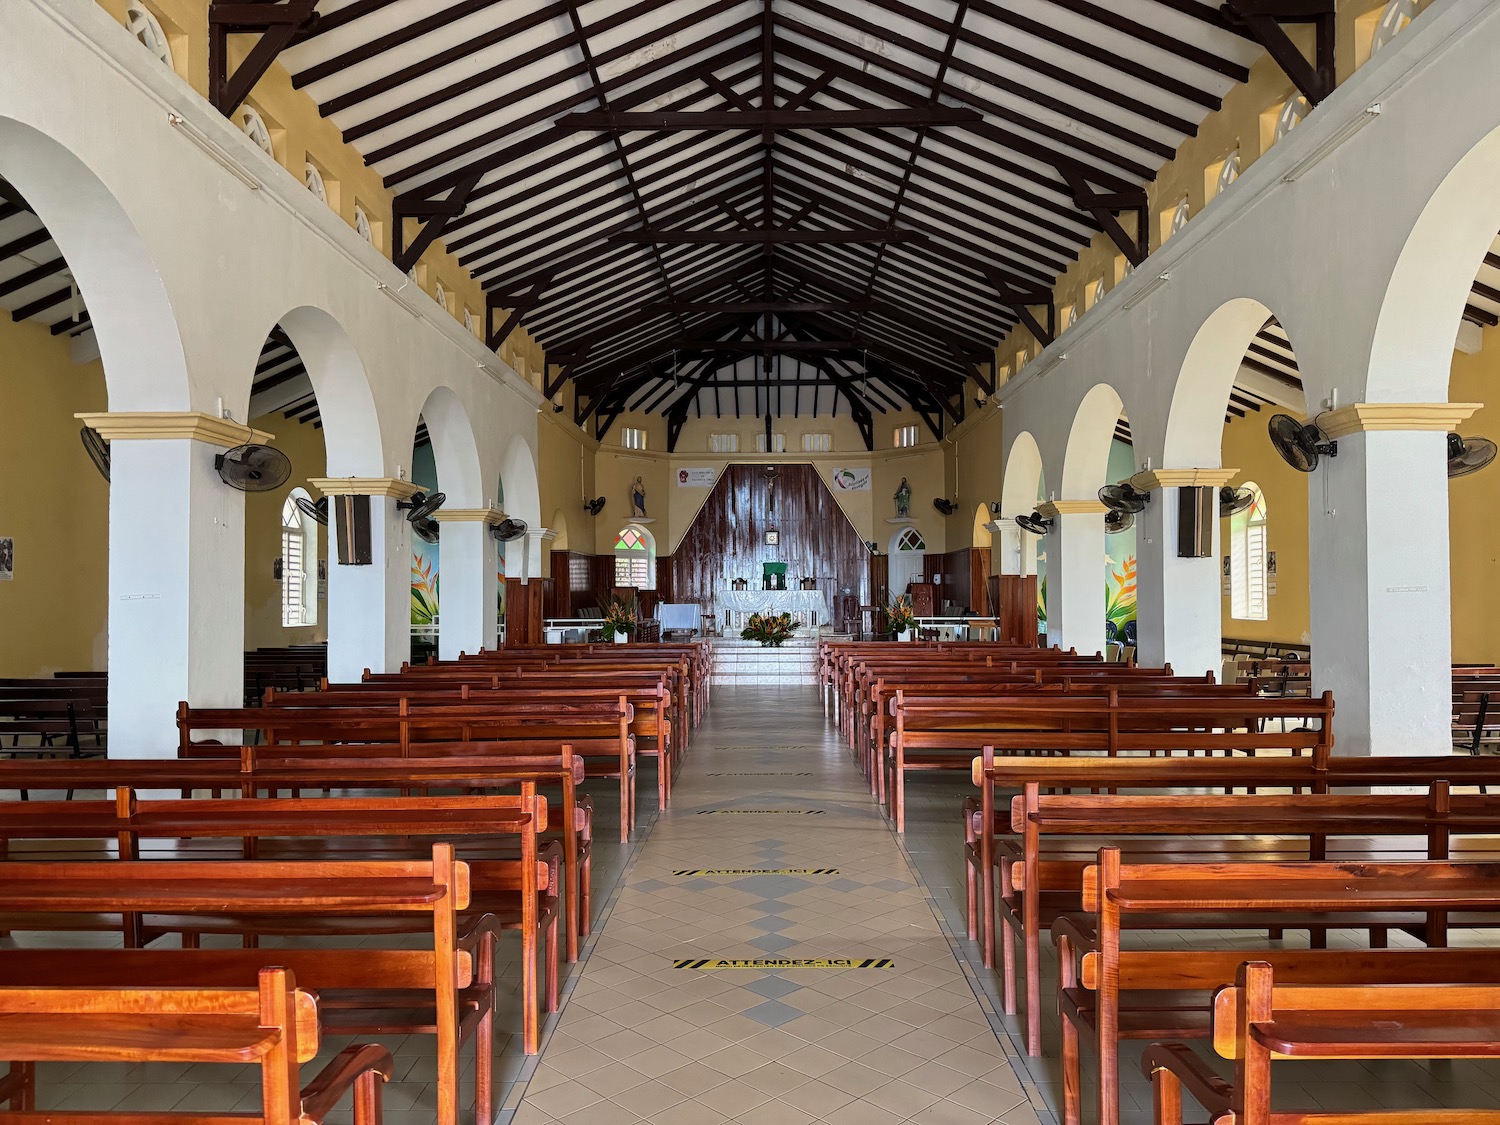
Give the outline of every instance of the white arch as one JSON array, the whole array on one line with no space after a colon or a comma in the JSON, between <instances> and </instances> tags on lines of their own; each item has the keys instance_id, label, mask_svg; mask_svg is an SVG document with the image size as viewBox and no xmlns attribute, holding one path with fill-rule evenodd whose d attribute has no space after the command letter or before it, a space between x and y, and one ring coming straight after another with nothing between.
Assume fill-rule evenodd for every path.
<instances>
[{"instance_id":1,"label":"white arch","mask_svg":"<svg viewBox=\"0 0 1500 1125\"><path fill-rule=\"evenodd\" d=\"M439 488L447 497L447 505L456 508L479 508L489 501L484 489L478 447L471 419L461 399L451 388L440 386L433 389L426 399L419 416L425 421L433 449Z\"/></svg>"},{"instance_id":2,"label":"white arch","mask_svg":"<svg viewBox=\"0 0 1500 1125\"><path fill-rule=\"evenodd\" d=\"M535 454L523 435L518 434L512 437L506 449L501 472L505 490L504 508L507 514L524 520L533 527L540 525L541 505Z\"/></svg>"},{"instance_id":3,"label":"white arch","mask_svg":"<svg viewBox=\"0 0 1500 1125\"><path fill-rule=\"evenodd\" d=\"M556 534L549 545L552 552L568 552L570 539L567 516L563 508L559 507L554 512L548 527Z\"/></svg>"},{"instance_id":4,"label":"white arch","mask_svg":"<svg viewBox=\"0 0 1500 1125\"><path fill-rule=\"evenodd\" d=\"M1059 500L1093 499L1099 489L1107 483L1108 462L1113 433L1121 414L1123 402L1115 388L1107 383L1098 383L1089 390L1077 407L1065 451Z\"/></svg>"},{"instance_id":5,"label":"white arch","mask_svg":"<svg viewBox=\"0 0 1500 1125\"><path fill-rule=\"evenodd\" d=\"M60 248L85 300L98 343L111 411L178 411L192 408L189 377L180 333L162 279L140 235L116 197L81 159L51 137L13 118L0 116L0 175L15 185Z\"/></svg>"},{"instance_id":6,"label":"white arch","mask_svg":"<svg viewBox=\"0 0 1500 1125\"><path fill-rule=\"evenodd\" d=\"M1167 420L1163 467L1211 468L1220 466L1225 406L1250 342L1273 316L1272 310L1256 298L1242 297L1227 301L1212 312L1195 334L1177 376Z\"/></svg>"},{"instance_id":7,"label":"white arch","mask_svg":"<svg viewBox=\"0 0 1500 1125\"><path fill-rule=\"evenodd\" d=\"M1044 478L1043 460L1034 436L1029 431L1021 431L1012 443L1002 479L1002 515L1009 518L1030 513L1034 509Z\"/></svg>"},{"instance_id":8,"label":"white arch","mask_svg":"<svg viewBox=\"0 0 1500 1125\"><path fill-rule=\"evenodd\" d=\"M1434 190L1403 245L1380 308L1372 343L1364 400L1375 402L1446 402L1454 342L1474 278L1500 226L1500 196L1494 189L1500 178L1500 128L1493 129L1468 150Z\"/></svg>"},{"instance_id":9,"label":"white arch","mask_svg":"<svg viewBox=\"0 0 1500 1125\"><path fill-rule=\"evenodd\" d=\"M326 477L379 477L386 474L378 414L367 372L348 333L330 313L312 306L302 306L286 312L277 322L290 338L308 374L317 401L326 453Z\"/></svg>"}]
</instances>

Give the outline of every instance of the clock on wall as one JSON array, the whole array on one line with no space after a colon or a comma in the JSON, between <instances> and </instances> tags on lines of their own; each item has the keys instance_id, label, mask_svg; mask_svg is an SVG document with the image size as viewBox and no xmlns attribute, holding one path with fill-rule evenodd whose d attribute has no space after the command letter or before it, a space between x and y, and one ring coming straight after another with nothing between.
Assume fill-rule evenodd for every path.
<instances>
[{"instance_id":1,"label":"clock on wall","mask_svg":"<svg viewBox=\"0 0 1500 1125\"><path fill-rule=\"evenodd\" d=\"M766 545L771 546L779 545L779 530L768 530L765 534L765 539Z\"/></svg>"}]
</instances>

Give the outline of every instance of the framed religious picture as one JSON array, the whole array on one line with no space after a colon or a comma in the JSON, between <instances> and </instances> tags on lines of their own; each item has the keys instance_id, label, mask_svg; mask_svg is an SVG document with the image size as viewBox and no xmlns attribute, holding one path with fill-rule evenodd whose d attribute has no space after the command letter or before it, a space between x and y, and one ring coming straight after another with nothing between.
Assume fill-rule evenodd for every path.
<instances>
[{"instance_id":1,"label":"framed religious picture","mask_svg":"<svg viewBox=\"0 0 1500 1125\"><path fill-rule=\"evenodd\" d=\"M775 546L779 545L779 530L768 530L765 534L765 543L769 546Z\"/></svg>"},{"instance_id":2,"label":"framed religious picture","mask_svg":"<svg viewBox=\"0 0 1500 1125\"><path fill-rule=\"evenodd\" d=\"M14 559L14 542L12 537L0 537L0 581L8 581L13 580Z\"/></svg>"}]
</instances>

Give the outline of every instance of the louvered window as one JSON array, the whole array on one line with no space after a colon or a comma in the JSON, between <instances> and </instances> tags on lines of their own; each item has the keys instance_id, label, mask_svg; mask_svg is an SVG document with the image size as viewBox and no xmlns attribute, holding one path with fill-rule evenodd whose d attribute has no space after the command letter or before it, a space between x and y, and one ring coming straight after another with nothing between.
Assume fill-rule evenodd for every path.
<instances>
[{"instance_id":1,"label":"louvered window","mask_svg":"<svg viewBox=\"0 0 1500 1125\"><path fill-rule=\"evenodd\" d=\"M1243 620L1266 620L1268 615L1267 592L1267 562L1268 526L1265 499L1260 489L1253 483L1246 484L1256 497L1248 509L1231 517L1230 572L1231 582L1231 617Z\"/></svg>"}]
</instances>

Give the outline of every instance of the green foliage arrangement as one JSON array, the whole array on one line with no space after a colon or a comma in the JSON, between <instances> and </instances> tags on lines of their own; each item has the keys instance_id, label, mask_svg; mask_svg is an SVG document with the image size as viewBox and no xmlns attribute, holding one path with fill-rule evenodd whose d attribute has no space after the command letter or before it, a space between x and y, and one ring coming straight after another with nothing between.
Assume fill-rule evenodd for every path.
<instances>
[{"instance_id":1,"label":"green foliage arrangement","mask_svg":"<svg viewBox=\"0 0 1500 1125\"><path fill-rule=\"evenodd\" d=\"M741 633L741 639L757 641L764 647L780 647L795 634L796 630L803 626L802 622L793 620L790 613L772 614L757 614L751 615L746 626Z\"/></svg>"},{"instance_id":2,"label":"green foliage arrangement","mask_svg":"<svg viewBox=\"0 0 1500 1125\"><path fill-rule=\"evenodd\" d=\"M904 594L897 597L890 607L887 616L889 629L892 634L899 634L914 627L915 617L910 597Z\"/></svg>"},{"instance_id":3,"label":"green foliage arrangement","mask_svg":"<svg viewBox=\"0 0 1500 1125\"><path fill-rule=\"evenodd\" d=\"M629 634L637 628L637 623L634 605L619 597L613 597L600 608L603 614L601 630L605 640L611 640L617 634Z\"/></svg>"}]
</instances>

